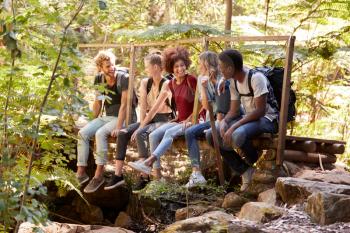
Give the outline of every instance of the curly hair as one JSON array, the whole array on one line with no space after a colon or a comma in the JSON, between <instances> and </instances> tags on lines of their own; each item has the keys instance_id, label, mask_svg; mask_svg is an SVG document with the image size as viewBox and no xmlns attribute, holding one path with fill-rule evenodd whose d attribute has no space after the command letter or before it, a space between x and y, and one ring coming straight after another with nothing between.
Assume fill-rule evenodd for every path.
<instances>
[{"instance_id":1,"label":"curly hair","mask_svg":"<svg viewBox=\"0 0 350 233\"><path fill-rule=\"evenodd\" d=\"M96 56L94 58L95 63L97 67L98 68L102 67L103 62L105 61L109 61L113 64L115 64L116 57L112 52L111 50L100 50Z\"/></svg>"},{"instance_id":2,"label":"curly hair","mask_svg":"<svg viewBox=\"0 0 350 233\"><path fill-rule=\"evenodd\" d=\"M191 64L191 60L190 59L188 50L186 48L178 46L179 47L174 47L166 48L163 52L163 62L165 71L169 73L173 73L174 71L174 65L178 60L182 60L184 63L186 67L187 70Z\"/></svg>"}]
</instances>

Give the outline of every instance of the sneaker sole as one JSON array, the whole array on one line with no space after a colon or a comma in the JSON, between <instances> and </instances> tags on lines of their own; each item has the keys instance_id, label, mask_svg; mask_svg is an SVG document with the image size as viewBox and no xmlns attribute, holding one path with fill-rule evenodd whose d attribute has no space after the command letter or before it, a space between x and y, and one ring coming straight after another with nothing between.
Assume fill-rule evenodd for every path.
<instances>
[{"instance_id":1,"label":"sneaker sole","mask_svg":"<svg viewBox=\"0 0 350 233\"><path fill-rule=\"evenodd\" d=\"M84 189L84 193L92 193L96 191L103 185L105 181L103 180L104 181L100 183L96 188L92 190L88 190Z\"/></svg>"},{"instance_id":2,"label":"sneaker sole","mask_svg":"<svg viewBox=\"0 0 350 233\"><path fill-rule=\"evenodd\" d=\"M104 190L110 190L122 185L126 183L125 182L124 180L122 181L121 181L111 186L107 186L107 188L105 185Z\"/></svg>"},{"instance_id":3,"label":"sneaker sole","mask_svg":"<svg viewBox=\"0 0 350 233\"><path fill-rule=\"evenodd\" d=\"M138 165L134 163L128 163L128 166L132 168L133 168L133 169L146 174L149 175L151 174L151 171L146 171L142 169L141 170L139 166L138 168Z\"/></svg>"}]
</instances>

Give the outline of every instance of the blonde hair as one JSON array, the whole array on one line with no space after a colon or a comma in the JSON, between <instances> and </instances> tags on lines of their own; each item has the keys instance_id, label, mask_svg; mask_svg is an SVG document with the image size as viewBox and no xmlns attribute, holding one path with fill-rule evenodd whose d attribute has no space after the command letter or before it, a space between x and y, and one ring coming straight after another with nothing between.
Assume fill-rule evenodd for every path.
<instances>
[{"instance_id":1,"label":"blonde hair","mask_svg":"<svg viewBox=\"0 0 350 233\"><path fill-rule=\"evenodd\" d=\"M215 53L211 51L206 51L202 53L201 53L199 57L201 61L202 61L205 67L209 72L210 76L212 73L216 78L219 74L218 59L218 55Z\"/></svg>"},{"instance_id":2,"label":"blonde hair","mask_svg":"<svg viewBox=\"0 0 350 233\"><path fill-rule=\"evenodd\" d=\"M162 58L161 53L157 51L153 51L144 58L144 61L147 62L152 65L157 65L161 67L162 69Z\"/></svg>"},{"instance_id":3,"label":"blonde hair","mask_svg":"<svg viewBox=\"0 0 350 233\"><path fill-rule=\"evenodd\" d=\"M109 61L113 64L115 64L116 58L116 57L112 52L111 50L100 50L96 56L94 58L95 63L98 69L101 67L104 61Z\"/></svg>"}]
</instances>

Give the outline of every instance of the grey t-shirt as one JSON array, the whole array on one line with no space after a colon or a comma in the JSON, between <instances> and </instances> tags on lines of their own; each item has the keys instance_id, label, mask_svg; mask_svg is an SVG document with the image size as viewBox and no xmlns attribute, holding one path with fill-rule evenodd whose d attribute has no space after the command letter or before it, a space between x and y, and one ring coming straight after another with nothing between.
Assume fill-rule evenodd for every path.
<instances>
[{"instance_id":1,"label":"grey t-shirt","mask_svg":"<svg viewBox=\"0 0 350 233\"><path fill-rule=\"evenodd\" d=\"M105 96L104 106L106 113L107 116L118 116L119 110L120 109L122 92L128 89L128 77L129 75L125 72L116 71L117 78L117 82L112 86L110 86L106 85L104 93L101 94ZM100 74L95 77L94 84L97 85L101 84L106 82L105 81L103 75L104 74Z\"/></svg>"},{"instance_id":2,"label":"grey t-shirt","mask_svg":"<svg viewBox=\"0 0 350 233\"><path fill-rule=\"evenodd\" d=\"M246 114L253 112L256 108L254 98L261 96L267 93L269 93L268 89L268 85L271 85L267 79L263 74L259 72L255 72L252 76L251 80L251 84L253 91L253 96L241 96L239 93L244 94L249 94L248 78L249 68L243 68L246 74L244 79L242 83L238 82L231 81L230 88L231 100L239 100L243 107ZM268 103L267 103L264 117L272 121L278 118L278 111L274 108ZM237 83L237 87L239 94L235 87L235 83Z\"/></svg>"}]
</instances>

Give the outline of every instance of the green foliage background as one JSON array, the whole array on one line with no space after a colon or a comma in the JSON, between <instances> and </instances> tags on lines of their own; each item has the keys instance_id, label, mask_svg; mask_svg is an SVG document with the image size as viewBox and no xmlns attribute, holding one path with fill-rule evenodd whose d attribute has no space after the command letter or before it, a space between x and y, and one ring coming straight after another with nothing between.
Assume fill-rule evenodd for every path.
<instances>
[{"instance_id":1,"label":"green foliage background","mask_svg":"<svg viewBox=\"0 0 350 233\"><path fill-rule=\"evenodd\" d=\"M89 64L97 49L78 50L78 43L122 43L189 38L205 36L222 35L224 30L225 8L224 1L182 0L178 1L162 0L114 0L84 1L84 8L69 28L62 55L40 126L39 135L35 131L35 124L58 54L64 28L77 8L79 1L75 0L61 1L56 0L40 1L34 0L18 1L1 0L0 5L0 105L3 109L0 112L1 143L0 190L0 230L9 231L17 220L25 220L37 223L45 220L47 216L46 207L35 198L45 194L44 181L55 180L63 195L64 190L77 189L73 172L67 168L67 163L76 156L73 123L77 115L85 114L89 117L87 104L80 88L88 88L90 83L86 81L84 69ZM249 0L236 0L233 7L232 35L289 35L293 34L297 37L292 78L298 99L298 117L291 133L297 135L343 140L347 141L347 149L341 160L350 165L349 116L350 107L349 80L350 54L349 50L350 38L350 1L336 0L313 0L269 1L269 11L265 30L266 6L265 1ZM265 64L272 65L281 65L284 57L284 44L268 43L242 43L228 45L242 50L247 64L253 66ZM18 210L22 194L29 157L32 152L32 142L38 137L40 152L36 157L30 182L29 197L25 205L25 210L20 214ZM187 45L192 53L193 63L190 71L195 73L198 56L202 49L200 44ZM128 49L114 51L122 61L122 65L128 66L129 58ZM219 52L227 45L223 43L210 43L210 49ZM138 75L142 75L142 59L137 60ZM147 49L137 50L139 59L147 53Z\"/></svg>"}]
</instances>

